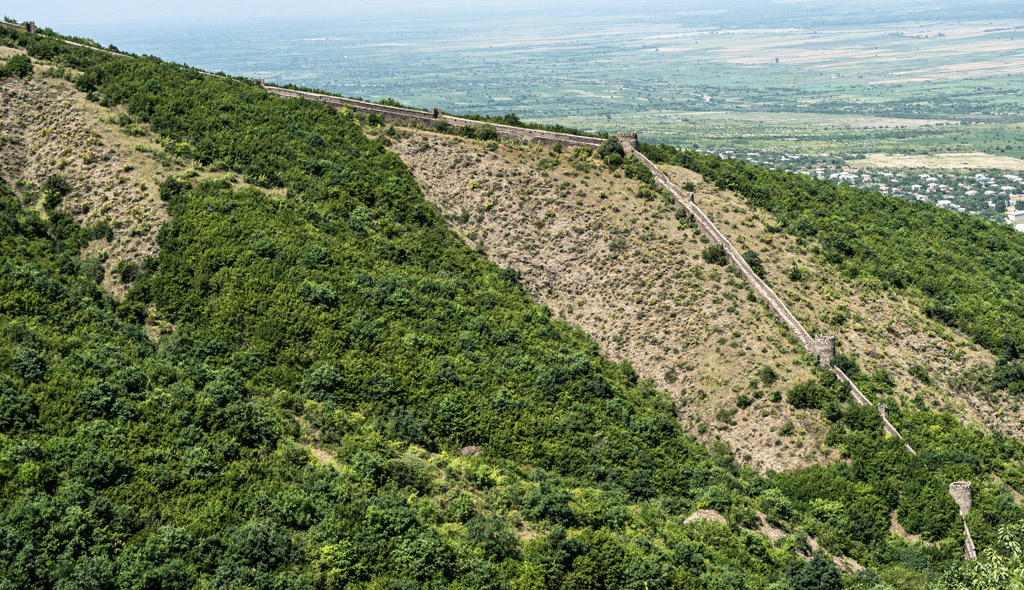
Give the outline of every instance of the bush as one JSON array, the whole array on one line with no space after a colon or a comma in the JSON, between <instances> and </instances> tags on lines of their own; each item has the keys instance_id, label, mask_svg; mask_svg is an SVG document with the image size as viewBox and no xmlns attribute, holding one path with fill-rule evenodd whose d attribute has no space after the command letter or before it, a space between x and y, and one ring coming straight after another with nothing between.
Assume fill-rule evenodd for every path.
<instances>
[{"instance_id":1,"label":"bush","mask_svg":"<svg viewBox=\"0 0 1024 590\"><path fill-rule=\"evenodd\" d=\"M33 72L33 68L31 60L27 55L21 54L17 54L9 57L2 69L3 77L10 76L21 78L28 78Z\"/></svg>"},{"instance_id":2,"label":"bush","mask_svg":"<svg viewBox=\"0 0 1024 590\"><path fill-rule=\"evenodd\" d=\"M604 160L607 161L610 156L617 155L620 157L619 161L621 164L621 159L626 154L620 142L617 137L609 137L599 146L598 151L599 156Z\"/></svg>"},{"instance_id":3,"label":"bush","mask_svg":"<svg viewBox=\"0 0 1024 590\"><path fill-rule=\"evenodd\" d=\"M765 271L763 266L763 262L758 253L757 253L749 249L743 252L742 257L751 268L756 275L762 278L765 278Z\"/></svg>"},{"instance_id":4,"label":"bush","mask_svg":"<svg viewBox=\"0 0 1024 590\"><path fill-rule=\"evenodd\" d=\"M174 197L184 193L191 189L191 185L188 180L172 176L162 182L159 187L159 192L160 198L164 201L169 201Z\"/></svg>"},{"instance_id":5,"label":"bush","mask_svg":"<svg viewBox=\"0 0 1024 590\"><path fill-rule=\"evenodd\" d=\"M115 272L119 275L121 284L128 284L134 281L138 274L138 266L134 261L128 260L119 260L115 268Z\"/></svg>"},{"instance_id":6,"label":"bush","mask_svg":"<svg viewBox=\"0 0 1024 590\"><path fill-rule=\"evenodd\" d=\"M654 180L653 173L640 161L633 157L629 157L624 161L623 168L626 177L634 179L649 185L654 185Z\"/></svg>"},{"instance_id":7,"label":"bush","mask_svg":"<svg viewBox=\"0 0 1024 590\"><path fill-rule=\"evenodd\" d=\"M923 365L917 364L912 364L908 369L908 373L923 384L930 384L931 380L928 370Z\"/></svg>"},{"instance_id":8,"label":"bush","mask_svg":"<svg viewBox=\"0 0 1024 590\"><path fill-rule=\"evenodd\" d=\"M837 353L834 358L833 365L843 371L848 376L858 373L860 370L857 362L848 356L842 353Z\"/></svg>"},{"instance_id":9,"label":"bush","mask_svg":"<svg viewBox=\"0 0 1024 590\"><path fill-rule=\"evenodd\" d=\"M714 244L704 248L701 254L702 259L707 263L721 266L725 266L729 261L724 248L722 245Z\"/></svg>"},{"instance_id":10,"label":"bush","mask_svg":"<svg viewBox=\"0 0 1024 590\"><path fill-rule=\"evenodd\" d=\"M70 193L71 187L63 177L58 175L52 175L43 183L42 188L44 199L44 207L47 209L54 209L61 204L63 198Z\"/></svg>"},{"instance_id":11,"label":"bush","mask_svg":"<svg viewBox=\"0 0 1024 590\"><path fill-rule=\"evenodd\" d=\"M764 366L758 371L758 375L762 382L766 387L770 387L776 383L778 379L778 374L771 366Z\"/></svg>"},{"instance_id":12,"label":"bush","mask_svg":"<svg viewBox=\"0 0 1024 590\"><path fill-rule=\"evenodd\" d=\"M469 126L463 128L463 134L467 137L484 141L495 141L499 139L499 135L496 129L493 125L485 124L478 124Z\"/></svg>"},{"instance_id":13,"label":"bush","mask_svg":"<svg viewBox=\"0 0 1024 590\"><path fill-rule=\"evenodd\" d=\"M817 382L808 380L797 384L791 388L787 395L787 401L797 409L811 409L809 408L821 409L825 407L831 397L828 390L823 387Z\"/></svg>"}]
</instances>

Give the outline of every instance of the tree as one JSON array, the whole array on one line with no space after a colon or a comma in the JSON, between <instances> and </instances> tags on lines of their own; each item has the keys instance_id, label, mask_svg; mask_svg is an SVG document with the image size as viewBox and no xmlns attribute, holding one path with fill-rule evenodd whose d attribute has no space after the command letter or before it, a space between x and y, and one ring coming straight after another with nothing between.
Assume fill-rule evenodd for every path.
<instances>
[{"instance_id":1,"label":"tree","mask_svg":"<svg viewBox=\"0 0 1024 590\"><path fill-rule=\"evenodd\" d=\"M977 561L963 563L947 572L942 581L944 590L1024 590L1024 523L999 527L997 534L998 547L988 547L983 550Z\"/></svg>"},{"instance_id":2,"label":"tree","mask_svg":"<svg viewBox=\"0 0 1024 590\"><path fill-rule=\"evenodd\" d=\"M12 56L7 60L2 69L3 76L12 76L22 78L28 78L33 72L33 68L31 60L27 55L18 53Z\"/></svg>"},{"instance_id":3,"label":"tree","mask_svg":"<svg viewBox=\"0 0 1024 590\"><path fill-rule=\"evenodd\" d=\"M618 138L613 136L602 142L598 149L598 153L601 158L607 161L608 158L613 155L618 155L620 159L625 156L625 152Z\"/></svg>"},{"instance_id":4,"label":"tree","mask_svg":"<svg viewBox=\"0 0 1024 590\"><path fill-rule=\"evenodd\" d=\"M790 582L794 590L841 590L843 586L841 576L834 564L820 553L816 553L811 560L800 566L796 566L790 573Z\"/></svg>"},{"instance_id":5,"label":"tree","mask_svg":"<svg viewBox=\"0 0 1024 590\"><path fill-rule=\"evenodd\" d=\"M706 247L702 250L701 255L702 259L707 263L721 266L725 266L729 261L723 246L718 244L714 244Z\"/></svg>"}]
</instances>

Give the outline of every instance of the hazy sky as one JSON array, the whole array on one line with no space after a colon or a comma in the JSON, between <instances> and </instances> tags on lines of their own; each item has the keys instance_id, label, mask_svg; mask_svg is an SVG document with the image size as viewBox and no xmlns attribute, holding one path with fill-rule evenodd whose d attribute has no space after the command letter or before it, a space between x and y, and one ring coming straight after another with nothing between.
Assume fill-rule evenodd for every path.
<instances>
[{"instance_id":1,"label":"hazy sky","mask_svg":"<svg viewBox=\"0 0 1024 590\"><path fill-rule=\"evenodd\" d=\"M329 19L371 17L376 21L402 19L409 23L440 20L469 21L476 17L503 18L515 23L517 15L542 13L545 17L637 15L651 13L691 15L696 13L719 15L712 26L731 26L730 15L757 16L767 26L787 26L792 19L806 20L815 14L823 24L830 17L835 24L850 24L849 14L857 19L934 20L940 18L959 20L994 18L1021 18L1020 0L858 0L852 3L835 0L512 0L229 0L171 0L166 2L115 0L5 0L3 8L5 15L20 20L34 20L39 26L52 28L63 34L90 37L102 43L131 34L131 24L143 24L150 30L197 23L214 24L257 18L289 18L315 24L315 16Z\"/></svg>"},{"instance_id":2,"label":"hazy sky","mask_svg":"<svg viewBox=\"0 0 1024 590\"><path fill-rule=\"evenodd\" d=\"M580 0L519 0L514 4L497 0L372 0L368 2L348 0L266 0L237 1L225 0L173 0L169 2L143 2L120 0L88 1L75 0L6 0L3 9L6 15L19 20L34 20L41 26L47 26L72 35L78 25L112 24L129 22L162 20L170 17L213 20L211 21L277 16L340 15L372 12L378 14L405 15L411 18L423 13L450 12L454 15L472 11L518 8L559 5L568 9L613 3L609 1L591 2ZM703 0L683 0L682 4L698 2Z\"/></svg>"}]
</instances>

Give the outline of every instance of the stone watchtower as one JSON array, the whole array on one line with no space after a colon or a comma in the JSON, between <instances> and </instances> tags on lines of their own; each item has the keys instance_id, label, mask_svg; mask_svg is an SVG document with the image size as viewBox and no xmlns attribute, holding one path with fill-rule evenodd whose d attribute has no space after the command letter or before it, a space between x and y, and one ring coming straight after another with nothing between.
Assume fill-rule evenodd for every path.
<instances>
[{"instance_id":1,"label":"stone watchtower","mask_svg":"<svg viewBox=\"0 0 1024 590\"><path fill-rule=\"evenodd\" d=\"M952 482L949 487L949 493L957 503L959 507L959 514L962 518L964 530L965 538L964 559L970 561L976 560L977 556L976 549L970 534L965 518L968 514L972 507L972 494L970 482L962 481L957 482Z\"/></svg>"},{"instance_id":2,"label":"stone watchtower","mask_svg":"<svg viewBox=\"0 0 1024 590\"><path fill-rule=\"evenodd\" d=\"M624 150L626 156L629 156L634 151L638 150L638 134L635 132L617 132L617 137Z\"/></svg>"},{"instance_id":3,"label":"stone watchtower","mask_svg":"<svg viewBox=\"0 0 1024 590\"><path fill-rule=\"evenodd\" d=\"M835 337L827 335L817 335L814 340L814 351L818 359L820 364L826 367L831 367L836 356Z\"/></svg>"},{"instance_id":4,"label":"stone watchtower","mask_svg":"<svg viewBox=\"0 0 1024 590\"><path fill-rule=\"evenodd\" d=\"M31 33L35 33L36 31L36 24L32 21L27 21L26 24L25 29L26 27L26 32Z\"/></svg>"},{"instance_id":5,"label":"stone watchtower","mask_svg":"<svg viewBox=\"0 0 1024 590\"><path fill-rule=\"evenodd\" d=\"M957 503L959 507L959 512L960 516L967 516L972 507L972 499L971 482L960 481L951 483L949 487L949 493Z\"/></svg>"}]
</instances>

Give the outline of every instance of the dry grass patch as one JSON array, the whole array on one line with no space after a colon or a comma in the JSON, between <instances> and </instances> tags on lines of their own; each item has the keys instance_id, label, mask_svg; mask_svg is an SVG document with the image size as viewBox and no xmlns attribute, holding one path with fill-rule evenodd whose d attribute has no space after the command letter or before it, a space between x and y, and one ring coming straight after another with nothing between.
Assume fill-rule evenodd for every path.
<instances>
[{"instance_id":1,"label":"dry grass patch","mask_svg":"<svg viewBox=\"0 0 1024 590\"><path fill-rule=\"evenodd\" d=\"M557 316L593 336L609 359L630 361L640 375L672 394L681 426L705 443L721 439L731 446L737 459L758 469L789 469L834 458L834 451L821 449L826 426L817 412L796 412L780 398L793 383L813 377L807 362L782 325L729 268L707 263L700 256L707 244L700 234L675 218L676 208L659 194L644 193L639 183L612 171L591 155L566 149L560 154L544 147L478 142L419 130L401 131L391 147L410 167L429 201L437 205L451 227L470 245L501 266L520 270L526 290ZM757 374L766 365L778 373L778 382L766 387Z\"/></svg>"}]
</instances>

